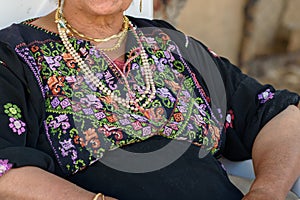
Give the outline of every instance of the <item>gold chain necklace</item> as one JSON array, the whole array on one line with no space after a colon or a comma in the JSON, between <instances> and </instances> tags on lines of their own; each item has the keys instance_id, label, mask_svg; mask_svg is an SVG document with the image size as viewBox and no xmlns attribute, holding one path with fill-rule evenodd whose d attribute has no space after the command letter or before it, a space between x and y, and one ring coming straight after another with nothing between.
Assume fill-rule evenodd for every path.
<instances>
[{"instance_id":1,"label":"gold chain necklace","mask_svg":"<svg viewBox=\"0 0 300 200\"><path fill-rule=\"evenodd\" d=\"M68 29L63 18L60 18L59 9L57 9L56 17L55 21L57 24L59 35L65 47L74 59L88 80L89 80L101 91L108 96L109 96L114 100L125 107L133 111L140 111L145 113L145 107L149 105L155 97L156 93L156 90L149 62L148 63L147 55L139 38L132 24L126 16L124 16L129 23L129 25L137 40L139 44L141 51L141 57L143 70L145 75L146 89L142 95L138 98L133 99L134 95L132 91L128 89L130 100L122 98L116 95L98 79L81 57L80 55L74 48L70 42L67 35L67 31ZM128 82L125 76L121 73L122 77L125 81L127 88L130 88ZM140 106L138 103L144 100L144 103ZM149 117L146 112L147 116L145 117ZM148 93L148 98L146 97Z\"/></svg>"},{"instance_id":2,"label":"gold chain necklace","mask_svg":"<svg viewBox=\"0 0 300 200\"><path fill-rule=\"evenodd\" d=\"M128 30L129 26L127 18L124 17L123 20L123 26L122 31L117 34L111 36L106 38L95 38L87 36L82 33L81 33L68 23L66 19L64 18L66 25L70 30L72 32L78 36L84 39L91 41L97 42L97 43L110 41L110 40L119 38L123 37Z\"/></svg>"},{"instance_id":3,"label":"gold chain necklace","mask_svg":"<svg viewBox=\"0 0 300 200\"><path fill-rule=\"evenodd\" d=\"M62 3L57 9L55 17L57 21L58 18L62 23L63 21L64 27L65 29L68 34L73 33L82 38L86 40L96 42L96 43L107 42L113 39L118 39L114 46L109 48L101 48L101 50L106 51L112 51L116 50L121 47L122 42L123 42L126 37L128 31L129 25L129 20L128 18L124 16L123 19L123 26L122 31L117 34L111 36L106 38L93 38L85 35L81 33L69 24L67 20L64 17L62 11Z\"/></svg>"},{"instance_id":4,"label":"gold chain necklace","mask_svg":"<svg viewBox=\"0 0 300 200\"><path fill-rule=\"evenodd\" d=\"M84 39L90 41L97 42L95 43L105 42L109 41L113 39L118 39L114 46L109 48L101 48L101 50L106 51L113 51L121 47L121 45L125 38L127 34L129 26L129 23L128 18L123 17L123 26L122 31L117 34L111 36L106 38L101 39L99 38L94 38L87 36L86 36L78 31L68 23L68 22L64 17L63 20L65 21L66 27L68 27L69 32L71 32Z\"/></svg>"}]
</instances>

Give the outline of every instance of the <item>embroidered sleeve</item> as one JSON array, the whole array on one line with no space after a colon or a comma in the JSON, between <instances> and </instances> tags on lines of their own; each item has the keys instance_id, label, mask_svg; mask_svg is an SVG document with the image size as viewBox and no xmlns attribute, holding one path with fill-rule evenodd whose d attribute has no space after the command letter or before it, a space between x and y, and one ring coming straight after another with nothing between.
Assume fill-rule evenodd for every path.
<instances>
[{"instance_id":1,"label":"embroidered sleeve","mask_svg":"<svg viewBox=\"0 0 300 200\"><path fill-rule=\"evenodd\" d=\"M224 124L223 135L224 135L221 148L221 153L228 158L234 160L241 160L251 158L252 146L257 135L263 126L276 115L290 105L298 105L299 99L298 95L287 90L276 90L270 85L263 85L254 79L241 72L239 68L235 66L228 60L219 56L200 42L189 37L189 44L186 55L191 55L200 63L196 52L204 52L198 49L204 49L210 56L210 57L216 64L219 72L225 89L226 98L224 98L227 107L225 111L222 112ZM205 76L207 71L203 70L201 76ZM212 80L215 82L220 79ZM202 66L206 68L210 66ZM225 96L221 94L222 97Z\"/></svg>"},{"instance_id":2,"label":"embroidered sleeve","mask_svg":"<svg viewBox=\"0 0 300 200\"><path fill-rule=\"evenodd\" d=\"M25 132L25 128L26 124L21 120L22 116L21 115L21 109L16 105L9 103L8 103L4 105L4 112L9 118L9 128L15 133L19 135L20 135Z\"/></svg>"},{"instance_id":3,"label":"embroidered sleeve","mask_svg":"<svg viewBox=\"0 0 300 200\"><path fill-rule=\"evenodd\" d=\"M296 94L287 90L276 90L270 85L262 85L254 79L242 73L237 67L233 65L227 60L223 58L218 58L213 55L213 57L218 63L224 79L227 97L227 103L228 109L225 121L226 142L223 149L223 154L229 158L235 160L251 159L252 146L257 135L263 126L276 115L290 105L297 105L300 97Z\"/></svg>"},{"instance_id":4,"label":"embroidered sleeve","mask_svg":"<svg viewBox=\"0 0 300 200\"><path fill-rule=\"evenodd\" d=\"M38 140L46 143L40 136L42 126L43 122L41 116L42 109L41 108L42 96L38 91L37 83L34 79L30 70L25 69L14 53L0 42L0 122L1 126L0 135L0 175L2 175L10 169L14 167L29 166L36 166L50 171L54 169L52 158L48 155L36 148Z\"/></svg>"}]
</instances>

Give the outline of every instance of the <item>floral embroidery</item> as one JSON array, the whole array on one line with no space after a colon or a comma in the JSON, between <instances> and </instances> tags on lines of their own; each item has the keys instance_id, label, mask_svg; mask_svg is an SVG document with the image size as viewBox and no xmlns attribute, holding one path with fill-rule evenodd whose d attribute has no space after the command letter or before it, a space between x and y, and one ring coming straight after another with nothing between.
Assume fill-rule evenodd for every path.
<instances>
[{"instance_id":1,"label":"floral embroidery","mask_svg":"<svg viewBox=\"0 0 300 200\"><path fill-rule=\"evenodd\" d=\"M21 115L21 110L18 106L11 103L6 103L8 104L4 105L4 112L10 117L9 120L9 126L12 130L13 132L18 134L19 135L20 135L26 131L25 129L26 125L21 119L20 121Z\"/></svg>"},{"instance_id":2,"label":"floral embroidery","mask_svg":"<svg viewBox=\"0 0 300 200\"><path fill-rule=\"evenodd\" d=\"M20 135L25 132L25 125L26 127L25 123L20 120L16 119L12 117L10 119L9 117L10 124L9 122L9 126L13 131L13 132L18 134L19 135Z\"/></svg>"},{"instance_id":3,"label":"floral embroidery","mask_svg":"<svg viewBox=\"0 0 300 200\"><path fill-rule=\"evenodd\" d=\"M51 89L52 93L56 95L60 93L61 91L61 87L63 87L64 86L63 81L64 81L64 77L60 76L56 77L58 76L54 75L51 77L49 77L48 82L47 81L50 91Z\"/></svg>"},{"instance_id":4,"label":"floral embroidery","mask_svg":"<svg viewBox=\"0 0 300 200\"><path fill-rule=\"evenodd\" d=\"M21 117L21 111L19 107L18 106L11 103L6 103L8 104L4 105L4 110L5 108L4 112L10 117L17 118L15 119L20 119Z\"/></svg>"},{"instance_id":5,"label":"floral embroidery","mask_svg":"<svg viewBox=\"0 0 300 200\"><path fill-rule=\"evenodd\" d=\"M88 130L84 131L85 139L86 140L85 145L86 146L90 145L93 149L96 149L100 147L101 143L99 139L98 140L98 135L96 131L94 130L96 129L90 128Z\"/></svg>"},{"instance_id":6,"label":"floral embroidery","mask_svg":"<svg viewBox=\"0 0 300 200\"><path fill-rule=\"evenodd\" d=\"M9 160L5 159L5 160L0 159L0 176L3 176L8 170L12 168L12 164L7 161Z\"/></svg>"},{"instance_id":7,"label":"floral embroidery","mask_svg":"<svg viewBox=\"0 0 300 200\"><path fill-rule=\"evenodd\" d=\"M233 110L229 110L227 116L226 114L225 125L226 129L230 127L231 128L233 128L233 124L234 116Z\"/></svg>"},{"instance_id":8,"label":"floral embroidery","mask_svg":"<svg viewBox=\"0 0 300 200\"><path fill-rule=\"evenodd\" d=\"M267 90L258 95L258 99L259 99L261 104L266 103L268 100L273 99L274 95L274 93L269 90L271 89L267 89Z\"/></svg>"},{"instance_id":9,"label":"floral embroidery","mask_svg":"<svg viewBox=\"0 0 300 200\"><path fill-rule=\"evenodd\" d=\"M153 66L153 76L157 91L156 97L149 105L145 112L132 112L125 107L116 103L109 97L103 95L102 91L93 85L91 81L86 79L78 66L61 45L55 41L35 41L25 46L20 45L17 50L19 54L26 61L35 61L39 67L37 73L41 79L42 86L45 96L46 118L45 123L46 133L65 174L75 173L101 158L105 151L126 145L146 140L154 135L158 135L172 139L178 139L190 141L213 153L218 150L220 135L220 125L213 115L209 103L209 98L195 75L192 68L185 62L179 50L169 37L161 32L155 32L145 36L139 31L139 35L147 53L147 58ZM104 55L86 41L69 38L72 44L99 79L116 94L125 98L128 93L128 89L118 71L112 66L108 65ZM136 98L142 97L146 88L143 69L141 67L142 61L135 46L126 54L127 60L132 62L127 67L129 71L126 75L129 87ZM17 124L13 128L20 127L16 120L11 122ZM22 130L17 129L19 135Z\"/></svg>"},{"instance_id":10,"label":"floral embroidery","mask_svg":"<svg viewBox=\"0 0 300 200\"><path fill-rule=\"evenodd\" d=\"M217 151L221 137L220 130L218 127L215 126L211 126L210 124L209 129L209 130L212 136L212 138L214 142L214 146L212 148L212 152L213 152Z\"/></svg>"},{"instance_id":11,"label":"floral embroidery","mask_svg":"<svg viewBox=\"0 0 300 200\"><path fill-rule=\"evenodd\" d=\"M69 152L72 156L72 160L75 160L77 157L77 152L75 151L75 147L72 143L71 139L67 139L69 140L64 140L63 142L59 142L61 146L61 147L58 148L61 150L62 157L63 155L64 157L69 155Z\"/></svg>"}]
</instances>

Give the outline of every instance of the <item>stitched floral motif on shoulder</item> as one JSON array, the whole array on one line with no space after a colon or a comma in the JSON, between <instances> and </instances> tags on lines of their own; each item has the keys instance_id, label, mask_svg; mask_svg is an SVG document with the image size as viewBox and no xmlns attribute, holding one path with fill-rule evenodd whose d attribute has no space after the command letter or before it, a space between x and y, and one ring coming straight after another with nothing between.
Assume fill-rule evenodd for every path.
<instances>
[{"instance_id":1,"label":"stitched floral motif on shoulder","mask_svg":"<svg viewBox=\"0 0 300 200\"><path fill-rule=\"evenodd\" d=\"M231 128L233 128L234 117L234 113L232 109L231 109L227 112L225 120L225 127L226 129Z\"/></svg>"},{"instance_id":2,"label":"stitched floral motif on shoulder","mask_svg":"<svg viewBox=\"0 0 300 200\"><path fill-rule=\"evenodd\" d=\"M17 105L10 103L8 103L4 105L4 113L8 115L9 119L9 126L13 132L18 134L19 135L23 134L26 130L26 128L25 130L26 125L21 119L21 110Z\"/></svg>"},{"instance_id":3,"label":"stitched floral motif on shoulder","mask_svg":"<svg viewBox=\"0 0 300 200\"><path fill-rule=\"evenodd\" d=\"M272 99L273 99L274 95L274 92L270 92L272 91L270 89L266 89L265 91L259 94L258 95L258 100L259 100L261 104L263 104Z\"/></svg>"}]
</instances>

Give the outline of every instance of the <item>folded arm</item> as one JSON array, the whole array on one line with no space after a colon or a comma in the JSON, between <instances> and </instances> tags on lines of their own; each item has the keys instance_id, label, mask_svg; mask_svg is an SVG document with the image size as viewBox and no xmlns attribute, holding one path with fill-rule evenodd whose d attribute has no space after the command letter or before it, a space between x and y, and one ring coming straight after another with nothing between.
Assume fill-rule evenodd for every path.
<instances>
[{"instance_id":1,"label":"folded arm","mask_svg":"<svg viewBox=\"0 0 300 200\"><path fill-rule=\"evenodd\" d=\"M88 200L92 200L96 194L88 191L64 179L50 173L39 168L35 167L22 167L9 170L7 173L0 178L0 200L12 199L33 200L64 200L69 199ZM105 196L105 200L115 200L115 198ZM100 196L98 199L101 200Z\"/></svg>"},{"instance_id":2,"label":"folded arm","mask_svg":"<svg viewBox=\"0 0 300 200\"><path fill-rule=\"evenodd\" d=\"M81 199L92 200L95 194L91 192L85 190L63 179L45 171L36 167L22 167L18 168L12 169L0 178L0 199L27 199L34 200L45 199L43 200L52 199L60 200L71 199Z\"/></svg>"}]
</instances>

